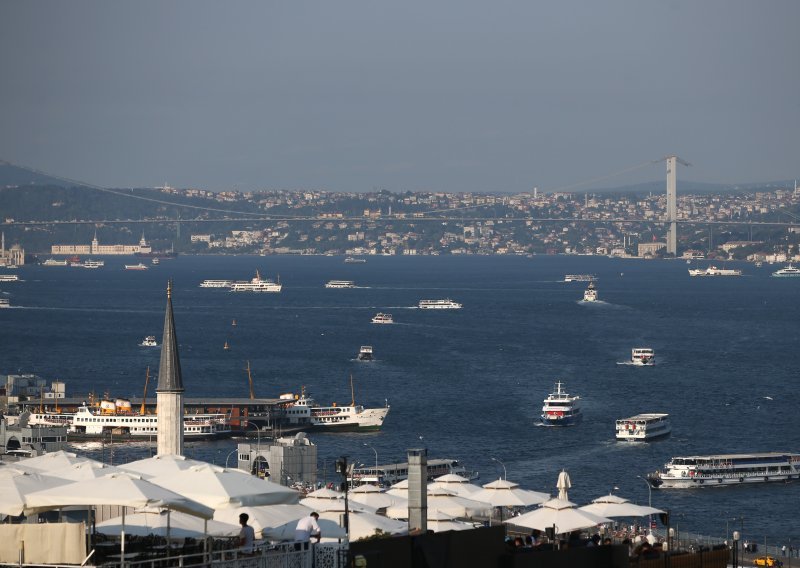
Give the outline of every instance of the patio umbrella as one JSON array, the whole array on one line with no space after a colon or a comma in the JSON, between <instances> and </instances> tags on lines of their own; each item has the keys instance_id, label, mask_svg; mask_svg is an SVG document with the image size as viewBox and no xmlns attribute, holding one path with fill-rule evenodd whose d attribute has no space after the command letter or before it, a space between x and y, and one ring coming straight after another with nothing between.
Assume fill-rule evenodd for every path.
<instances>
[{"instance_id":1,"label":"patio umbrella","mask_svg":"<svg viewBox=\"0 0 800 568\"><path fill-rule=\"evenodd\" d=\"M245 507L236 509L230 508L219 509L214 512L214 520L230 523L238 523L239 513L246 513L249 517L249 523L254 529L256 533L262 532L267 529L276 527L289 522L295 522L301 518L309 515L314 510L299 504L280 504L267 506Z\"/></svg>"},{"instance_id":2,"label":"patio umbrella","mask_svg":"<svg viewBox=\"0 0 800 568\"><path fill-rule=\"evenodd\" d=\"M459 496L449 491L437 487L429 486L427 494L427 506L428 510L434 510L443 512L454 517L464 518L485 515L490 511L492 506L487 502L479 501ZM408 503L401 505L394 505L386 508L386 517L408 519Z\"/></svg>"},{"instance_id":3,"label":"patio umbrella","mask_svg":"<svg viewBox=\"0 0 800 568\"><path fill-rule=\"evenodd\" d=\"M171 474L177 471L185 470L195 466L199 466L208 465L212 467L218 467L204 462L188 458L181 455L168 454L164 455L159 455L135 461L119 466L120 469L136 473L146 478Z\"/></svg>"},{"instance_id":4,"label":"patio umbrella","mask_svg":"<svg viewBox=\"0 0 800 568\"><path fill-rule=\"evenodd\" d=\"M471 495L481 490L480 487L470 482L470 480L456 474L447 474L435 478L432 484L434 486L443 488L463 497L473 498Z\"/></svg>"},{"instance_id":5,"label":"patio umbrella","mask_svg":"<svg viewBox=\"0 0 800 568\"><path fill-rule=\"evenodd\" d=\"M427 528L435 532L443 532L453 530L467 530L475 528L472 524L457 520L452 516L440 511L430 511L429 509L427 516Z\"/></svg>"},{"instance_id":6,"label":"patio umbrella","mask_svg":"<svg viewBox=\"0 0 800 568\"><path fill-rule=\"evenodd\" d=\"M490 483L483 485L483 488L471 495L472 499L488 502L495 507L522 507L544 503L550 499L550 495L545 493L522 489L519 484L502 479L499 479Z\"/></svg>"},{"instance_id":7,"label":"patio umbrella","mask_svg":"<svg viewBox=\"0 0 800 568\"><path fill-rule=\"evenodd\" d=\"M395 505L403 505L407 506L407 500L403 497L388 494L377 486L370 484L364 484L351 491L348 499L375 509L380 509Z\"/></svg>"},{"instance_id":8,"label":"patio umbrella","mask_svg":"<svg viewBox=\"0 0 800 568\"><path fill-rule=\"evenodd\" d=\"M26 468L39 470L41 472L50 472L59 470L79 463L90 462L101 464L101 462L84 457L80 457L75 453L59 450L59 451L47 453L35 457L24 459L24 465Z\"/></svg>"},{"instance_id":9,"label":"patio umbrella","mask_svg":"<svg viewBox=\"0 0 800 568\"><path fill-rule=\"evenodd\" d=\"M611 494L594 500L589 504L579 508L579 509L595 514L607 517L639 517L665 512L653 507L639 505L632 503L628 500Z\"/></svg>"},{"instance_id":10,"label":"patio umbrella","mask_svg":"<svg viewBox=\"0 0 800 568\"><path fill-rule=\"evenodd\" d=\"M571 481L569 476L566 470L562 470L559 474L556 487L559 491L558 498L562 500L568 500L568 490L571 486Z\"/></svg>"},{"instance_id":11,"label":"patio umbrella","mask_svg":"<svg viewBox=\"0 0 800 568\"><path fill-rule=\"evenodd\" d=\"M123 528L127 535L143 536L154 535L169 538L197 538L206 535L216 537L234 537L238 535L241 528L238 524L234 524L211 520L205 521L197 517L178 512L172 512L162 509L142 511L124 516L124 526L122 517L112 518L96 524L96 531L103 534L120 534Z\"/></svg>"},{"instance_id":12,"label":"patio umbrella","mask_svg":"<svg viewBox=\"0 0 800 568\"><path fill-rule=\"evenodd\" d=\"M408 523L402 522L369 512L351 511L348 516L349 524L349 537L350 541L354 541L367 537L375 535L378 530L384 533L399 535L407 534L408 530ZM320 512L320 520L325 519L333 521L341 524L344 514L343 506L341 510L332 510Z\"/></svg>"},{"instance_id":13,"label":"patio umbrella","mask_svg":"<svg viewBox=\"0 0 800 568\"><path fill-rule=\"evenodd\" d=\"M539 508L503 522L513 525L544 531L548 528L555 527L556 534L560 534L591 527L611 521L612 520L577 508L574 503L557 498L553 498L543 504Z\"/></svg>"},{"instance_id":14,"label":"patio umbrella","mask_svg":"<svg viewBox=\"0 0 800 568\"><path fill-rule=\"evenodd\" d=\"M70 481L78 481L86 479L95 479L113 473L122 473L124 471L114 466L104 464L93 460L76 463L53 471L48 471L47 475Z\"/></svg>"},{"instance_id":15,"label":"patio umbrella","mask_svg":"<svg viewBox=\"0 0 800 568\"><path fill-rule=\"evenodd\" d=\"M262 529L262 538L274 541L293 541L295 537L295 531L297 524L301 517L297 519L289 521L277 526ZM323 541L327 541L347 538L347 532L339 525L338 520L334 520L320 517L317 522L319 526Z\"/></svg>"},{"instance_id":16,"label":"patio umbrella","mask_svg":"<svg viewBox=\"0 0 800 568\"><path fill-rule=\"evenodd\" d=\"M38 473L34 470L29 470L9 466L0 468L0 514L12 516L23 515L26 504L26 496L35 491L70 484L67 480Z\"/></svg>"},{"instance_id":17,"label":"patio umbrella","mask_svg":"<svg viewBox=\"0 0 800 568\"><path fill-rule=\"evenodd\" d=\"M344 493L334 491L326 488L322 488L309 493L307 497L301 500L300 503L307 507L319 512L333 510L344 510ZM356 502L355 503L348 499L348 506L351 511L359 511L375 513L376 508L372 507Z\"/></svg>"},{"instance_id":18,"label":"patio umbrella","mask_svg":"<svg viewBox=\"0 0 800 568\"><path fill-rule=\"evenodd\" d=\"M214 509L229 507L255 506L277 504L291 504L299 502L300 494L294 490L236 469L221 468L210 464L203 464L175 470L171 473L156 475L149 478L150 482L178 493Z\"/></svg>"}]
</instances>

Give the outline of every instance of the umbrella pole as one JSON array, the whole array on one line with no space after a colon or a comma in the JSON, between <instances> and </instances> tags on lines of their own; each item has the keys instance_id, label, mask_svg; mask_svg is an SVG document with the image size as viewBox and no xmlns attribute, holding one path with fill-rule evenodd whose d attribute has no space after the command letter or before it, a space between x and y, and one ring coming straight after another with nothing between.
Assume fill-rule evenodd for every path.
<instances>
[{"instance_id":1,"label":"umbrella pole","mask_svg":"<svg viewBox=\"0 0 800 568\"><path fill-rule=\"evenodd\" d=\"M209 565L208 552L208 547L209 541L207 526L208 520L204 518L204 532L203 543L204 565Z\"/></svg>"},{"instance_id":2,"label":"umbrella pole","mask_svg":"<svg viewBox=\"0 0 800 568\"><path fill-rule=\"evenodd\" d=\"M120 566L120 568L124 568L125 552L125 515L126 507L122 507L122 520L121 543Z\"/></svg>"},{"instance_id":3,"label":"umbrella pole","mask_svg":"<svg viewBox=\"0 0 800 568\"><path fill-rule=\"evenodd\" d=\"M167 527L166 531L167 547L168 555L169 557L169 552L171 548L170 546L171 520L171 509L167 509Z\"/></svg>"}]
</instances>

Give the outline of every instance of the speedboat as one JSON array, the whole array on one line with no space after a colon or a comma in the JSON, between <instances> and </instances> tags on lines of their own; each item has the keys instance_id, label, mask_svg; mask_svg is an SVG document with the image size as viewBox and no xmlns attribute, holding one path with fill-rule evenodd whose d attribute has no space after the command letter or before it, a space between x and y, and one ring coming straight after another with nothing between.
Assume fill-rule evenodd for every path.
<instances>
[{"instance_id":1,"label":"speedboat","mask_svg":"<svg viewBox=\"0 0 800 568\"><path fill-rule=\"evenodd\" d=\"M373 361L373 350L372 346L361 346L357 358L360 361Z\"/></svg>"},{"instance_id":2,"label":"speedboat","mask_svg":"<svg viewBox=\"0 0 800 568\"><path fill-rule=\"evenodd\" d=\"M800 277L800 268L796 268L790 263L785 267L778 270L772 273L772 277Z\"/></svg>"},{"instance_id":3,"label":"speedboat","mask_svg":"<svg viewBox=\"0 0 800 568\"><path fill-rule=\"evenodd\" d=\"M653 348L633 348L631 352L631 364L639 366L651 366L655 365L655 356Z\"/></svg>"},{"instance_id":4,"label":"speedboat","mask_svg":"<svg viewBox=\"0 0 800 568\"><path fill-rule=\"evenodd\" d=\"M542 409L541 420L544 425L551 426L567 426L577 424L583 417L580 406L580 397L570 395L563 390L561 382L557 382L554 392L550 393L544 400Z\"/></svg>"},{"instance_id":5,"label":"speedboat","mask_svg":"<svg viewBox=\"0 0 800 568\"><path fill-rule=\"evenodd\" d=\"M140 346L145 347L157 347L158 345L155 336L146 336L142 342L141 341Z\"/></svg>"},{"instance_id":6,"label":"speedboat","mask_svg":"<svg viewBox=\"0 0 800 568\"><path fill-rule=\"evenodd\" d=\"M588 288L584 291L583 300L585 302L593 302L597 301L598 297L597 291L594 285L594 282L590 282Z\"/></svg>"},{"instance_id":7,"label":"speedboat","mask_svg":"<svg viewBox=\"0 0 800 568\"><path fill-rule=\"evenodd\" d=\"M371 322L375 324L390 324L394 323L392 314L377 313L372 319Z\"/></svg>"}]
</instances>

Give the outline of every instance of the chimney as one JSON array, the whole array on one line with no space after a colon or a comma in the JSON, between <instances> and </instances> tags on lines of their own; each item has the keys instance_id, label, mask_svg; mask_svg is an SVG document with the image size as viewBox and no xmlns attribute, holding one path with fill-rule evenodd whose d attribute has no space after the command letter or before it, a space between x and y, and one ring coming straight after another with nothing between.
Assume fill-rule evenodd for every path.
<instances>
[{"instance_id":1,"label":"chimney","mask_svg":"<svg viewBox=\"0 0 800 568\"><path fill-rule=\"evenodd\" d=\"M409 449L407 453L408 457L408 501L409 512L408 521L409 533L427 532L427 449Z\"/></svg>"}]
</instances>

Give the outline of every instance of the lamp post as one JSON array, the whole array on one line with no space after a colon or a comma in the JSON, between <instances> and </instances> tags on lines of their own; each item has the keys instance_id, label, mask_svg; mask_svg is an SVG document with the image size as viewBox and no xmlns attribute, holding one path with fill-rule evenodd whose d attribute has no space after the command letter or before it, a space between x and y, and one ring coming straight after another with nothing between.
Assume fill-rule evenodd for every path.
<instances>
[{"instance_id":1,"label":"lamp post","mask_svg":"<svg viewBox=\"0 0 800 568\"><path fill-rule=\"evenodd\" d=\"M371 445L370 444L365 442L363 445L372 449L375 454L375 473L376 485L380 485L379 479L378 466L378 453L376 449Z\"/></svg>"},{"instance_id":2,"label":"lamp post","mask_svg":"<svg viewBox=\"0 0 800 568\"><path fill-rule=\"evenodd\" d=\"M504 463L504 462L497 458L491 456L491 460L498 463L503 467L504 475L503 479L506 480L507 478L507 474L506 467Z\"/></svg>"},{"instance_id":3,"label":"lamp post","mask_svg":"<svg viewBox=\"0 0 800 568\"><path fill-rule=\"evenodd\" d=\"M739 531L733 531L733 568L738 568L738 542L740 538L740 534Z\"/></svg>"},{"instance_id":4,"label":"lamp post","mask_svg":"<svg viewBox=\"0 0 800 568\"><path fill-rule=\"evenodd\" d=\"M238 451L238 448L234 448L226 457L225 464L226 469L228 466L229 457ZM238 463L237 466L238 468Z\"/></svg>"},{"instance_id":5,"label":"lamp post","mask_svg":"<svg viewBox=\"0 0 800 568\"><path fill-rule=\"evenodd\" d=\"M643 480L646 484L648 488L648 506L652 508L652 489L651 485L647 479L639 475L636 476L636 477ZM649 523L648 530L652 530L652 514L650 514L648 521Z\"/></svg>"}]
</instances>

